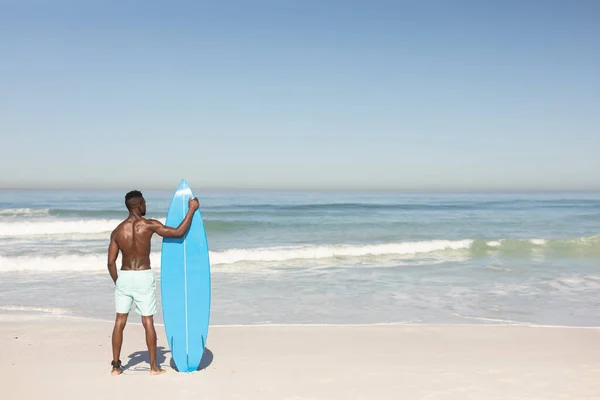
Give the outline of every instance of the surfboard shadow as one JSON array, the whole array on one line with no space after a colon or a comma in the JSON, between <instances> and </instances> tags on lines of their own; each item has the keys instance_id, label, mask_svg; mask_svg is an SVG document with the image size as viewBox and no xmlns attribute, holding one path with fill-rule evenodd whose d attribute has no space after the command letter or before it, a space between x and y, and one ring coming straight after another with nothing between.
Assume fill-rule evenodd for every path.
<instances>
[{"instance_id":1,"label":"surfboard shadow","mask_svg":"<svg viewBox=\"0 0 600 400\"><path fill-rule=\"evenodd\" d=\"M122 366L123 370L150 371L150 360L148 350L137 351L129 355L129 359L127 363ZM207 347L205 350L199 366L198 371L205 369L213 363L214 355ZM167 355L170 354L170 350L160 345L157 349L157 363L159 366L164 364L167 359ZM172 356L169 364L172 369L178 371ZM144 363L148 366L141 366L139 365Z\"/></svg>"},{"instance_id":2,"label":"surfboard shadow","mask_svg":"<svg viewBox=\"0 0 600 400\"><path fill-rule=\"evenodd\" d=\"M200 371L205 369L212 364L212 363L214 356L210 349L206 348L205 349L199 367L196 371ZM175 362L173 358L171 358L170 362L170 366L173 370L178 371Z\"/></svg>"},{"instance_id":3,"label":"surfboard shadow","mask_svg":"<svg viewBox=\"0 0 600 400\"><path fill-rule=\"evenodd\" d=\"M129 359L127 363L122 366L123 370L139 370L150 371L150 362L149 353L146 349L145 351L137 351L129 355ZM164 347L160 346L157 349L157 364L160 365L164 364L166 362L167 356L165 356L171 352ZM143 363L147 363L147 367L138 367L138 365Z\"/></svg>"}]
</instances>

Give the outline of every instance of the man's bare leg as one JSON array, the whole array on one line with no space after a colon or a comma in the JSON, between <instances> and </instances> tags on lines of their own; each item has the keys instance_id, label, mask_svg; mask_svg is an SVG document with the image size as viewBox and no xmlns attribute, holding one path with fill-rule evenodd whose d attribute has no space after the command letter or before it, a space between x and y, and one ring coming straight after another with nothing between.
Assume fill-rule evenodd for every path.
<instances>
[{"instance_id":1,"label":"man's bare leg","mask_svg":"<svg viewBox=\"0 0 600 400\"><path fill-rule=\"evenodd\" d=\"M146 337L146 341L148 349L149 354L151 371L149 372L153 375L157 375L162 373L167 372L159 367L156 362L157 350L157 339L156 332L154 326L153 320L153 316L142 316L142 323L145 329Z\"/></svg>"},{"instance_id":2,"label":"man's bare leg","mask_svg":"<svg viewBox=\"0 0 600 400\"><path fill-rule=\"evenodd\" d=\"M123 332L127 322L128 314L123 314L117 313L114 327L112 337L113 364L112 375L119 375L123 372L120 367L120 355L123 339Z\"/></svg>"}]
</instances>

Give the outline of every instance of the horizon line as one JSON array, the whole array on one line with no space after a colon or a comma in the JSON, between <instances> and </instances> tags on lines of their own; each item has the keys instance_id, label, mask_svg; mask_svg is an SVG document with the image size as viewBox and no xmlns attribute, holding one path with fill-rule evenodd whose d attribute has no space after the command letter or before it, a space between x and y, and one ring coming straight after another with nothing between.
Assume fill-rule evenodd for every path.
<instances>
[{"instance_id":1,"label":"horizon line","mask_svg":"<svg viewBox=\"0 0 600 400\"><path fill-rule=\"evenodd\" d=\"M320 187L272 187L206 186L189 184L199 190L217 192L380 192L403 193L600 193L600 187L584 188L557 188L547 187L543 188L523 187L500 187L496 188L484 187L447 187L443 188L389 187L334 187L330 188ZM37 190L60 191L72 191L76 190L95 191L105 190L112 191L126 190L169 191L176 190L176 184L172 188L164 185L156 186L135 185L95 186L71 185L45 186L0 186L0 190L6 191L13 190L33 191Z\"/></svg>"}]
</instances>

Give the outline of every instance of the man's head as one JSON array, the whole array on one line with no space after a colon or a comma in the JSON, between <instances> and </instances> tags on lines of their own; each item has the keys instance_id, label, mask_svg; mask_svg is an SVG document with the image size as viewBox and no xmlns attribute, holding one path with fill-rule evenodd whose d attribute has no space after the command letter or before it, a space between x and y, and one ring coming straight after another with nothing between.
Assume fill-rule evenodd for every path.
<instances>
[{"instance_id":1,"label":"man's head","mask_svg":"<svg viewBox=\"0 0 600 400\"><path fill-rule=\"evenodd\" d=\"M125 204L128 210L131 212L138 210L143 217L146 213L146 203L141 192L137 190L134 190L127 193L125 197Z\"/></svg>"}]
</instances>

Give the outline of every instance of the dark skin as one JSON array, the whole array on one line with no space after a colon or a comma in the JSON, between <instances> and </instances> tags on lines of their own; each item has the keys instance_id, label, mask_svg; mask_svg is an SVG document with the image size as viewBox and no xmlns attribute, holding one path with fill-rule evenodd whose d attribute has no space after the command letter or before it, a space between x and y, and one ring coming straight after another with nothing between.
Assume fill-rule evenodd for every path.
<instances>
[{"instance_id":1,"label":"dark skin","mask_svg":"<svg viewBox=\"0 0 600 400\"><path fill-rule=\"evenodd\" d=\"M108 251L108 267L109 273L115 284L118 278L116 260L120 250L122 255L122 263L121 270L134 270L138 271L150 269L151 239L154 233L167 238L180 238L188 231L194 213L199 207L199 202L197 198L189 199L189 210L185 218L177 228L167 227L157 220L144 218L146 211L146 203L143 197L137 197L128 202L129 216L111 233ZM165 372L156 364L157 342L156 332L154 327L153 316L142 316L142 323L145 329L146 337L150 360L151 374L156 375ZM123 333L127 320L128 314L117 313L112 336L112 346L114 363L119 360L123 338ZM112 375L118 375L122 373L121 368L113 366Z\"/></svg>"}]
</instances>

